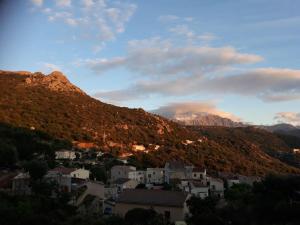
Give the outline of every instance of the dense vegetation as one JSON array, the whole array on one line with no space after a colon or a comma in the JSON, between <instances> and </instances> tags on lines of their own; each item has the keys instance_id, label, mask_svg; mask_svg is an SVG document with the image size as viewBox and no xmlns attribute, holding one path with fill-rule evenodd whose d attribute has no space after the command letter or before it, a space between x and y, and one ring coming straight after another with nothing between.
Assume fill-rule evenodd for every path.
<instances>
[{"instance_id":1,"label":"dense vegetation","mask_svg":"<svg viewBox=\"0 0 300 225\"><path fill-rule=\"evenodd\" d=\"M54 155L55 150L63 148L69 148L72 144L64 140L53 138L47 134L42 132L28 129L24 128L13 127L6 124L0 123L0 166L6 166L10 167L21 161L34 159L34 157L41 156L46 159L50 161L54 159L55 153Z\"/></svg>"},{"instance_id":2,"label":"dense vegetation","mask_svg":"<svg viewBox=\"0 0 300 225\"><path fill-rule=\"evenodd\" d=\"M202 200L198 198L191 198L187 203L190 209L192 215L187 219L188 225L223 225L227 224L236 225L280 225L285 224L294 225L299 224L300 218L300 196L299 192L300 186L300 177L287 177L269 176L260 183L255 183L253 187L242 184L234 186L225 194L226 202L225 206L220 206L216 199L208 198Z\"/></svg>"},{"instance_id":3,"label":"dense vegetation","mask_svg":"<svg viewBox=\"0 0 300 225\"><path fill-rule=\"evenodd\" d=\"M125 152L132 152L131 148L132 144L143 144L149 149L153 148L156 144L160 146L158 151L150 151L149 155L142 153L135 153L130 161L139 167L154 166L163 166L166 161L177 158L197 166L204 166L213 171L225 171L249 175L262 175L270 172L285 173L300 173L297 169L278 160L277 153L286 153L291 149L282 139L267 132L261 132L257 129L242 130L238 128L228 130L221 128L207 128L191 129L146 112L141 109L131 109L105 104L81 92L67 91L62 92L49 89L45 84L31 86L25 82L28 74L0 72L0 121L9 125L12 130L12 135L7 138L8 131L0 132L0 139L3 147L0 153L7 158L2 157L2 164L14 162L17 158L21 160L30 159L34 153L44 153L50 157L57 145L52 145L59 140L75 141L95 143L100 150L111 152L115 156ZM14 135L16 127L23 127L25 132L19 135ZM193 144L183 145L184 140L193 140ZM204 136L209 139L202 142L196 141ZM94 174L103 178L99 169ZM292 161L286 160L289 164ZM41 74L37 76L45 76Z\"/></svg>"}]
</instances>

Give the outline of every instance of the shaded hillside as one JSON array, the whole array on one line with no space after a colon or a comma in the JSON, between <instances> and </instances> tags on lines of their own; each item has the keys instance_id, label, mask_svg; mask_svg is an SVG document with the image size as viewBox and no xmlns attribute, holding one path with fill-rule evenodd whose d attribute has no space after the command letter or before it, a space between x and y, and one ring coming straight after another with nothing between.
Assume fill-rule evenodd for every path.
<instances>
[{"instance_id":1,"label":"shaded hillside","mask_svg":"<svg viewBox=\"0 0 300 225\"><path fill-rule=\"evenodd\" d=\"M262 175L270 172L289 173L300 173L297 169L283 163L269 155L264 147L257 145L255 141L260 138L260 132L250 140L241 134L236 134L236 138L230 137L230 131L215 137L204 132L206 129L201 131L188 128L158 116L148 113L141 109L131 109L103 103L90 97L69 82L65 76L60 73L56 72L46 76L40 73L18 72L8 72L0 71L0 121L15 127L23 127L35 132L41 131L52 137L72 141L77 141L87 145L93 144L103 150L110 151L116 155L130 152L134 154L133 161L142 165L162 166L167 160L176 159L181 159L199 166L206 166L210 171L217 170L252 175ZM283 152L288 151L288 147L278 140L269 139L265 136L265 146L270 146L270 150ZM151 151L147 154L132 152L132 144L142 144ZM208 136L201 142L197 140L203 136ZM159 145L157 151L152 147ZM187 140L192 141L187 144Z\"/></svg>"},{"instance_id":2,"label":"shaded hillside","mask_svg":"<svg viewBox=\"0 0 300 225\"><path fill-rule=\"evenodd\" d=\"M279 134L293 136L300 138L300 128L296 126L294 126L290 124L275 124L277 125L265 126L258 126L259 128L267 130L274 133Z\"/></svg>"},{"instance_id":3,"label":"shaded hillside","mask_svg":"<svg viewBox=\"0 0 300 225\"><path fill-rule=\"evenodd\" d=\"M299 167L300 165L299 159L292 152L291 146L293 142L295 146L300 143L298 138L291 136L284 136L272 133L258 128L250 127L231 128L219 127L189 127L194 131L196 131L210 139L225 147L225 146L231 149L238 149L242 151L247 152L251 151L251 149L259 149L270 156L278 159L288 164Z\"/></svg>"}]
</instances>

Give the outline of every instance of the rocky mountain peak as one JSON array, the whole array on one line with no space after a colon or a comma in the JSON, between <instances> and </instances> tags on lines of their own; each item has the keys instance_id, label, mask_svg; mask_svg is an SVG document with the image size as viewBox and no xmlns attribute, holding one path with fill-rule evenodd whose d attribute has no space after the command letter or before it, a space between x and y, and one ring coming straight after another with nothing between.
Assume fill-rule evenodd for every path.
<instances>
[{"instance_id":1,"label":"rocky mountain peak","mask_svg":"<svg viewBox=\"0 0 300 225\"><path fill-rule=\"evenodd\" d=\"M62 72L58 71L53 71L53 72L47 75L45 75L39 72L33 73L31 73L25 80L25 84L33 86L42 85L48 88L53 91L68 92L75 92L83 94L85 94L81 89L72 84Z\"/></svg>"}]
</instances>

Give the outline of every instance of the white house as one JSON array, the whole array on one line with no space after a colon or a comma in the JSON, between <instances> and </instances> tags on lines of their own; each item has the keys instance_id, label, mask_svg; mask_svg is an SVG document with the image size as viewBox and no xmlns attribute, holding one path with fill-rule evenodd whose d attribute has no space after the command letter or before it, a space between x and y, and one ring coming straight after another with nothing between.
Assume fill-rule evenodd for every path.
<instances>
[{"instance_id":1,"label":"white house","mask_svg":"<svg viewBox=\"0 0 300 225\"><path fill-rule=\"evenodd\" d=\"M139 183L135 180L132 180L128 178L120 178L116 180L115 180L114 184L116 185L118 192L121 192L126 189L135 189L138 184Z\"/></svg>"},{"instance_id":2,"label":"white house","mask_svg":"<svg viewBox=\"0 0 300 225\"><path fill-rule=\"evenodd\" d=\"M149 184L160 184L164 183L164 168L147 168L146 175L146 182Z\"/></svg>"},{"instance_id":3,"label":"white house","mask_svg":"<svg viewBox=\"0 0 300 225\"><path fill-rule=\"evenodd\" d=\"M146 149L144 145L132 145L132 150L135 151L145 151Z\"/></svg>"},{"instance_id":4,"label":"white house","mask_svg":"<svg viewBox=\"0 0 300 225\"><path fill-rule=\"evenodd\" d=\"M209 186L206 185L201 182L192 181L194 182L190 182L190 193L194 196L199 197L203 199L209 196Z\"/></svg>"},{"instance_id":5,"label":"white house","mask_svg":"<svg viewBox=\"0 0 300 225\"><path fill-rule=\"evenodd\" d=\"M134 180L135 180L139 183L143 183L143 185L146 181L146 171L139 170L137 171L130 171L128 174L128 178Z\"/></svg>"},{"instance_id":6,"label":"white house","mask_svg":"<svg viewBox=\"0 0 300 225\"><path fill-rule=\"evenodd\" d=\"M224 183L222 179L212 177L208 177L208 181L207 183L209 186L210 190L210 194L213 196L220 197L218 198L223 198L224 196Z\"/></svg>"},{"instance_id":7,"label":"white house","mask_svg":"<svg viewBox=\"0 0 300 225\"><path fill-rule=\"evenodd\" d=\"M84 180L89 179L90 171L85 169L79 168L81 169L77 169L70 174L72 178L84 179L86 179Z\"/></svg>"},{"instance_id":8,"label":"white house","mask_svg":"<svg viewBox=\"0 0 300 225\"><path fill-rule=\"evenodd\" d=\"M76 154L75 151L65 150L58 150L60 151L56 151L55 154L55 158L58 159L65 159L74 160L76 158Z\"/></svg>"},{"instance_id":9,"label":"white house","mask_svg":"<svg viewBox=\"0 0 300 225\"><path fill-rule=\"evenodd\" d=\"M74 168L58 167L57 167L53 169L48 172L55 172L60 173L65 175L69 175L72 178L84 179L85 180L89 178L90 171L80 168L81 169Z\"/></svg>"},{"instance_id":10,"label":"white house","mask_svg":"<svg viewBox=\"0 0 300 225\"><path fill-rule=\"evenodd\" d=\"M207 169L203 168L196 167L192 169L192 179L199 180L206 180L206 170Z\"/></svg>"},{"instance_id":11,"label":"white house","mask_svg":"<svg viewBox=\"0 0 300 225\"><path fill-rule=\"evenodd\" d=\"M111 181L113 182L118 179L121 178L128 178L129 176L129 172L134 171L136 171L136 168L132 166L120 165L116 165L111 168Z\"/></svg>"}]
</instances>

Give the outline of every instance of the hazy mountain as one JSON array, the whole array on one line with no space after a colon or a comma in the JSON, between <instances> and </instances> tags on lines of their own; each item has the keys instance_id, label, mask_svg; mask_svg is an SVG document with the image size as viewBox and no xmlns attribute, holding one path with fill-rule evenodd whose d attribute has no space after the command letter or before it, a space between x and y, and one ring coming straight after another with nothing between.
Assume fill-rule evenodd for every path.
<instances>
[{"instance_id":1,"label":"hazy mountain","mask_svg":"<svg viewBox=\"0 0 300 225\"><path fill-rule=\"evenodd\" d=\"M252 175L262 175L270 172L291 173L300 173L299 170L276 159L266 151L268 144L275 151L287 152L291 149L280 139L271 133L267 132L258 132L254 130L248 134L262 138L262 142L256 143L253 138L245 138L249 132L237 133L234 139L229 138L228 134L217 138L213 138L215 131L213 127L203 127L201 132L144 111L140 109L132 109L106 104L89 96L77 87L70 83L62 73L56 72L46 76L40 73L0 71L0 121L13 127L23 127L32 130L45 132L52 137L79 143L83 146L93 146L117 155L128 153L134 154L133 161L143 166L163 166L166 161L176 158L192 163L197 166L204 166L211 170L217 170ZM132 149L133 144L143 145L150 150L148 154L135 153ZM229 126L230 122L224 120L221 124ZM159 145L159 149L153 150L155 145ZM212 123L213 119L205 119ZM240 145L234 145L235 141Z\"/></svg>"},{"instance_id":2,"label":"hazy mountain","mask_svg":"<svg viewBox=\"0 0 300 225\"><path fill-rule=\"evenodd\" d=\"M296 126L289 124L281 123L283 124L279 124L267 126L256 126L262 129L268 130L268 131L280 134L295 136L300 138L300 128Z\"/></svg>"},{"instance_id":3,"label":"hazy mountain","mask_svg":"<svg viewBox=\"0 0 300 225\"><path fill-rule=\"evenodd\" d=\"M178 114L170 113L162 113L157 111L153 111L153 112L158 114L169 119L184 125L197 126L214 126L235 127L240 127L245 126L244 124L240 122L236 122L230 119L222 117L217 115L211 114L204 112L196 112L198 113L192 112L187 112Z\"/></svg>"}]
</instances>

